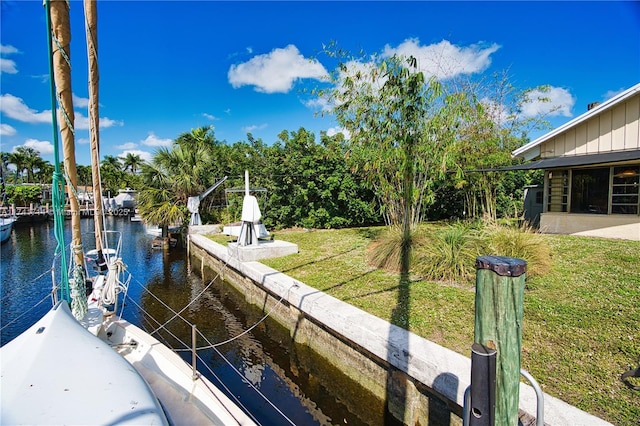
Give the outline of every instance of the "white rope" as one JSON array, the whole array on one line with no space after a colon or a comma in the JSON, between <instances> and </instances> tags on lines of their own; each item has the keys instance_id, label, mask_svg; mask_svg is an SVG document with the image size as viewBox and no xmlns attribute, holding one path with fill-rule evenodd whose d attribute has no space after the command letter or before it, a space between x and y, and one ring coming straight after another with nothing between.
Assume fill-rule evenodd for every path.
<instances>
[{"instance_id":1,"label":"white rope","mask_svg":"<svg viewBox=\"0 0 640 426\"><path fill-rule=\"evenodd\" d=\"M119 278L120 274L126 269L126 266L120 258L112 258L109 263L107 277L101 293L102 303L106 305L111 305L116 303L118 294L124 289Z\"/></svg>"}]
</instances>

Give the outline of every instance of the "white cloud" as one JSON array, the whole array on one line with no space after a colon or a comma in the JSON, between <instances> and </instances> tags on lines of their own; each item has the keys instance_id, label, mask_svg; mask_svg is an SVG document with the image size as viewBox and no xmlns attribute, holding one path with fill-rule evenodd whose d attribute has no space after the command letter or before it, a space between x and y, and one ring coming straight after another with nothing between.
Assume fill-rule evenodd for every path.
<instances>
[{"instance_id":1,"label":"white cloud","mask_svg":"<svg viewBox=\"0 0 640 426\"><path fill-rule=\"evenodd\" d=\"M351 138L351 134L347 129L336 127L335 127L327 129L326 135L331 137L334 136L339 133L342 133L347 140Z\"/></svg>"},{"instance_id":2,"label":"white cloud","mask_svg":"<svg viewBox=\"0 0 640 426\"><path fill-rule=\"evenodd\" d=\"M324 97L322 98L321 97L310 99L304 102L304 105L308 108L313 110L325 112L331 111L332 106L328 99Z\"/></svg>"},{"instance_id":3,"label":"white cloud","mask_svg":"<svg viewBox=\"0 0 640 426\"><path fill-rule=\"evenodd\" d=\"M146 146L161 147L168 147L172 145L173 141L172 139L161 139L156 136L153 132L149 132L147 138L141 141L141 144Z\"/></svg>"},{"instance_id":4,"label":"white cloud","mask_svg":"<svg viewBox=\"0 0 640 426\"><path fill-rule=\"evenodd\" d=\"M622 89L614 90L610 90L606 92L602 100L603 101L609 100L610 99L616 96L626 90L625 88L620 88Z\"/></svg>"},{"instance_id":5,"label":"white cloud","mask_svg":"<svg viewBox=\"0 0 640 426\"><path fill-rule=\"evenodd\" d=\"M74 94L72 94L72 99L74 107L79 108L86 108L89 104L89 99L80 97Z\"/></svg>"},{"instance_id":6,"label":"white cloud","mask_svg":"<svg viewBox=\"0 0 640 426\"><path fill-rule=\"evenodd\" d=\"M0 54L4 55L11 54L19 53L19 50L13 46L9 45L4 45L0 44Z\"/></svg>"},{"instance_id":7,"label":"white cloud","mask_svg":"<svg viewBox=\"0 0 640 426\"><path fill-rule=\"evenodd\" d=\"M24 146L33 148L39 152L44 155L49 155L54 153L54 147L52 143L48 141L41 141L34 139L27 139L23 145Z\"/></svg>"},{"instance_id":8,"label":"white cloud","mask_svg":"<svg viewBox=\"0 0 640 426\"><path fill-rule=\"evenodd\" d=\"M316 60L305 59L295 45L289 45L284 48L278 48L267 54L259 55L246 62L231 66L228 72L228 79L231 85L236 88L246 85L252 85L257 92L272 93L286 93L291 90L295 81L305 78L320 79L328 76L326 69Z\"/></svg>"},{"instance_id":9,"label":"white cloud","mask_svg":"<svg viewBox=\"0 0 640 426\"><path fill-rule=\"evenodd\" d=\"M121 145L116 146L117 149L128 150L132 150L137 147L137 144L132 142L128 142Z\"/></svg>"},{"instance_id":10,"label":"white cloud","mask_svg":"<svg viewBox=\"0 0 640 426\"><path fill-rule=\"evenodd\" d=\"M137 155L141 157L143 161L151 163L153 156L153 154L149 152L140 150L135 150L129 149L131 150L126 150L117 156L121 158L126 158L127 154L131 153L132 154Z\"/></svg>"},{"instance_id":11,"label":"white cloud","mask_svg":"<svg viewBox=\"0 0 640 426\"><path fill-rule=\"evenodd\" d=\"M50 124L52 121L51 114L51 110L44 110L39 112L29 107L25 104L23 99L10 94L0 95L0 112L13 119L23 122L35 124L43 123ZM74 112L74 128L81 130L85 130L89 129L89 119L81 113ZM116 126L123 126L123 121L113 120L106 117L100 117L100 128L106 128Z\"/></svg>"},{"instance_id":12,"label":"white cloud","mask_svg":"<svg viewBox=\"0 0 640 426\"><path fill-rule=\"evenodd\" d=\"M213 121L217 120L218 118L213 115L206 113L202 113L202 116L207 119Z\"/></svg>"},{"instance_id":13,"label":"white cloud","mask_svg":"<svg viewBox=\"0 0 640 426\"><path fill-rule=\"evenodd\" d=\"M487 98L485 98L480 101L482 104L487 114L494 123L500 124L504 123L508 120L509 113L505 105Z\"/></svg>"},{"instance_id":14,"label":"white cloud","mask_svg":"<svg viewBox=\"0 0 640 426\"><path fill-rule=\"evenodd\" d=\"M16 134L17 133L16 129L11 126L7 124L2 123L1 125L0 123L0 136L12 136Z\"/></svg>"},{"instance_id":15,"label":"white cloud","mask_svg":"<svg viewBox=\"0 0 640 426\"><path fill-rule=\"evenodd\" d=\"M250 133L257 130L261 130L266 128L267 126L268 128L268 124L264 123L259 125L254 125L243 127L242 130L245 133Z\"/></svg>"},{"instance_id":16,"label":"white cloud","mask_svg":"<svg viewBox=\"0 0 640 426\"><path fill-rule=\"evenodd\" d=\"M5 58L0 58L0 74L4 73L11 74L17 74L18 70L15 61ZM5 55L19 53L18 49L10 45L0 45L0 54Z\"/></svg>"},{"instance_id":17,"label":"white cloud","mask_svg":"<svg viewBox=\"0 0 640 426\"><path fill-rule=\"evenodd\" d=\"M412 56L417 59L419 70L430 76L432 75L439 79L450 78L462 74L470 74L482 72L490 66L491 62L490 55L494 53L501 47L497 44L484 45L474 44L464 47L454 45L446 40L426 46L420 46L419 40L415 38L406 40L395 48L388 45L383 49L382 57L390 57L396 55L405 57Z\"/></svg>"},{"instance_id":18,"label":"white cloud","mask_svg":"<svg viewBox=\"0 0 640 426\"><path fill-rule=\"evenodd\" d=\"M8 59L4 58L0 58L0 73L15 74L19 73L18 72L17 67L15 61Z\"/></svg>"},{"instance_id":19,"label":"white cloud","mask_svg":"<svg viewBox=\"0 0 640 426\"><path fill-rule=\"evenodd\" d=\"M45 83L49 82L49 78L50 78L49 74L43 74L39 75L33 75L30 77L36 79L41 81L39 82Z\"/></svg>"},{"instance_id":20,"label":"white cloud","mask_svg":"<svg viewBox=\"0 0 640 426\"><path fill-rule=\"evenodd\" d=\"M548 87L548 90L544 90L535 89L528 93L527 101L523 106L522 114L527 117L532 117L540 115L572 117L571 111L575 103L575 99L567 89L556 87Z\"/></svg>"},{"instance_id":21,"label":"white cloud","mask_svg":"<svg viewBox=\"0 0 640 426\"><path fill-rule=\"evenodd\" d=\"M90 144L90 139L88 138L77 138L76 141L77 144L86 145L86 144Z\"/></svg>"},{"instance_id":22,"label":"white cloud","mask_svg":"<svg viewBox=\"0 0 640 426\"><path fill-rule=\"evenodd\" d=\"M78 112L74 112L74 127L79 130L89 130L89 119L83 114ZM106 117L100 117L99 124L100 128L107 128L115 126L122 126L125 124L121 121L115 120L110 119Z\"/></svg>"},{"instance_id":23,"label":"white cloud","mask_svg":"<svg viewBox=\"0 0 640 426\"><path fill-rule=\"evenodd\" d=\"M51 110L46 110L39 112L32 109L27 106L22 99L10 94L0 95L0 111L8 117L22 122L33 123L51 123Z\"/></svg>"}]
</instances>

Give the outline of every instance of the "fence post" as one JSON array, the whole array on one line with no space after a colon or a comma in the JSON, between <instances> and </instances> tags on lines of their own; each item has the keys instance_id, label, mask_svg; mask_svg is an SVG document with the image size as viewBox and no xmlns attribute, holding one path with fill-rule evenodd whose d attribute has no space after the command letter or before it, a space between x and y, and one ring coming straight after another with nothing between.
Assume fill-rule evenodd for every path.
<instances>
[{"instance_id":1,"label":"fence post","mask_svg":"<svg viewBox=\"0 0 640 426\"><path fill-rule=\"evenodd\" d=\"M495 425L518 425L518 418L520 373L520 362L522 339L523 301L526 266L525 260L498 256L481 256L476 259L476 285L474 342L496 351Z\"/></svg>"}]
</instances>

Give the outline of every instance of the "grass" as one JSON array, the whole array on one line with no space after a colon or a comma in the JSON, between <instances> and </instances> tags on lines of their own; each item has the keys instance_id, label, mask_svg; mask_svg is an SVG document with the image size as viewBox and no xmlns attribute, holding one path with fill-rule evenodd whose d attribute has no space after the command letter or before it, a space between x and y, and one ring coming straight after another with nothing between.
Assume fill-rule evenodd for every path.
<instances>
[{"instance_id":1,"label":"grass","mask_svg":"<svg viewBox=\"0 0 640 426\"><path fill-rule=\"evenodd\" d=\"M511 241L526 248L532 244L548 247L548 260L543 255L541 270L527 278L524 308L522 367L530 372L541 385L544 391L588 412L618 425L637 425L640 421L640 392L628 388L619 379L623 372L638 365L640 358L640 242L580 237L535 234L528 237L502 235L497 238L503 246ZM399 276L395 273L370 266L367 252L377 238L385 232L384 228L304 231L300 230L277 231L274 238L299 244L299 254L262 261L270 266L331 295L390 322L397 304ZM435 281L413 277L411 284L408 317L408 327L412 332L467 356L473 341L474 299L473 282ZM448 230L438 238L444 238L454 247L463 248L465 244L459 232ZM454 265L458 264L459 253L447 254ZM429 225L427 232L437 233L440 227ZM416 249L415 265L420 262L420 250ZM227 237L216 237L218 242L225 243Z\"/></svg>"}]
</instances>

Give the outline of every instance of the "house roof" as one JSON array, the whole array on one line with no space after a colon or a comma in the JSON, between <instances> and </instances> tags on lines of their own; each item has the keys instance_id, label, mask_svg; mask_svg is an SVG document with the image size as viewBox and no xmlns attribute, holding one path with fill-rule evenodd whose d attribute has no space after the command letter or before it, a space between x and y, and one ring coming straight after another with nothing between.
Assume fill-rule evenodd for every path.
<instances>
[{"instance_id":1,"label":"house roof","mask_svg":"<svg viewBox=\"0 0 640 426\"><path fill-rule=\"evenodd\" d=\"M523 164L497 169L494 170L522 170L545 169L549 169L571 167L595 165L618 162L640 160L640 150L630 150L628 151L618 151L595 154L547 158Z\"/></svg>"},{"instance_id":2,"label":"house roof","mask_svg":"<svg viewBox=\"0 0 640 426\"><path fill-rule=\"evenodd\" d=\"M579 124L584 122L590 118L595 116L611 108L640 92L640 82L634 86L622 92L579 116L561 126L513 151L512 152L512 157L526 157L526 153L537 147L543 143Z\"/></svg>"}]
</instances>

